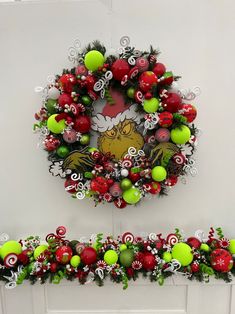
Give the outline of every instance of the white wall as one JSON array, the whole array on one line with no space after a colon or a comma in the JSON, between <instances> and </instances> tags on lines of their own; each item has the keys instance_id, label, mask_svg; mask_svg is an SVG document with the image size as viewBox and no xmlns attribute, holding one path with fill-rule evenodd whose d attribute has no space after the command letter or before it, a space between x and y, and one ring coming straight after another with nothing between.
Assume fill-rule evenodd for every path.
<instances>
[{"instance_id":1,"label":"white wall","mask_svg":"<svg viewBox=\"0 0 235 314\"><path fill-rule=\"evenodd\" d=\"M124 0L42 1L0 4L0 82L1 172L1 212L0 229L17 238L32 234L46 235L60 225L66 225L71 238L98 232L117 234L128 230L137 233L144 231L170 232L176 227L182 228L188 235L199 228L207 231L211 225L222 226L228 236L235 236L234 223L235 216L234 205L234 156L235 152L234 137L235 128L234 123L235 109L234 98L234 63L235 47L234 43L235 5L232 0L200 0L196 1L190 0L171 1L167 0L130 1ZM133 45L141 49L148 48L150 42L162 51L160 58L176 75L183 75L180 84L184 89L200 85L203 94L194 102L199 112L197 124L203 131L196 158L199 175L195 178L188 178L187 186L180 184L165 198L142 202L140 206L119 210L109 205L95 207L90 200L78 201L71 199L63 189L63 181L49 175L45 152L37 148L37 136L31 132L34 112L40 107L40 96L34 93L34 86L45 85L47 75L61 72L62 68L70 65L67 59L67 51L77 37L84 45L95 39L100 39L108 46L119 47L119 38L123 35L129 35ZM223 287L223 311L213 313L223 314L229 312L230 287ZM147 291L145 286L139 285L138 294L144 293L141 300L137 299L137 292L127 292L132 303L140 304ZM117 307L115 297L117 287L109 294L115 309L125 308L121 298ZM169 290L156 290L159 295L158 301L164 297L168 298ZM159 309L152 298L144 308ZM179 290L182 297L180 302L188 298L185 290ZM179 307L173 304L172 313L187 313L174 311ZM103 292L99 291L100 296L105 295L109 288L104 288ZM91 299L99 290L90 290ZM194 306L188 313L197 313ZM178 288L170 292L177 295ZM21 292L14 291L9 293L16 295ZM8 314L14 313L11 309Z\"/></svg>"}]
</instances>

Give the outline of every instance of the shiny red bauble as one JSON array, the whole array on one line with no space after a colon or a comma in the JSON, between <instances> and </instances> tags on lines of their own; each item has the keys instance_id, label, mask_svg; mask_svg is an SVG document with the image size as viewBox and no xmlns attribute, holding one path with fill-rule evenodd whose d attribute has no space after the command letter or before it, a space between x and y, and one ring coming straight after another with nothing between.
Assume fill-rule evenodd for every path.
<instances>
[{"instance_id":1,"label":"shiny red bauble","mask_svg":"<svg viewBox=\"0 0 235 314\"><path fill-rule=\"evenodd\" d=\"M117 208L121 209L126 207L127 205L127 204L123 198L118 198L114 200L114 204Z\"/></svg>"},{"instance_id":2,"label":"shiny red bauble","mask_svg":"<svg viewBox=\"0 0 235 314\"><path fill-rule=\"evenodd\" d=\"M156 76L160 77L165 73L166 69L165 65L161 63L156 63L153 69L153 73L154 72Z\"/></svg>"},{"instance_id":3,"label":"shiny red bauble","mask_svg":"<svg viewBox=\"0 0 235 314\"><path fill-rule=\"evenodd\" d=\"M56 259L59 263L64 264L65 264L69 263L70 259L71 259L73 254L72 249L68 246L62 246L58 248L55 253Z\"/></svg>"},{"instance_id":4,"label":"shiny red bauble","mask_svg":"<svg viewBox=\"0 0 235 314\"><path fill-rule=\"evenodd\" d=\"M113 74L114 79L120 81L123 79L124 75L126 75L128 74L130 70L130 66L126 60L124 59L117 59L112 65L111 70Z\"/></svg>"},{"instance_id":5,"label":"shiny red bauble","mask_svg":"<svg viewBox=\"0 0 235 314\"><path fill-rule=\"evenodd\" d=\"M139 81L139 85L141 89L143 92L147 92L155 85L156 85L158 80L156 75L151 71L144 71L140 76Z\"/></svg>"},{"instance_id":6,"label":"shiny red bauble","mask_svg":"<svg viewBox=\"0 0 235 314\"><path fill-rule=\"evenodd\" d=\"M56 150L60 144L60 140L56 138L53 137L53 135L49 135L49 137L48 135L44 141L44 145L45 149L46 150L50 152Z\"/></svg>"},{"instance_id":7,"label":"shiny red bauble","mask_svg":"<svg viewBox=\"0 0 235 314\"><path fill-rule=\"evenodd\" d=\"M232 256L229 252L224 249L223 249L220 248L213 251L212 252L210 256L211 260L211 265L214 270L221 272L226 272L230 271L233 265L233 260Z\"/></svg>"},{"instance_id":8,"label":"shiny red bauble","mask_svg":"<svg viewBox=\"0 0 235 314\"><path fill-rule=\"evenodd\" d=\"M82 262L86 265L90 265L95 263L97 259L97 253L95 249L91 247L85 247L82 251L80 255L81 259Z\"/></svg>"},{"instance_id":9,"label":"shiny red bauble","mask_svg":"<svg viewBox=\"0 0 235 314\"><path fill-rule=\"evenodd\" d=\"M75 118L74 123L73 127L75 130L76 131L82 133L88 133L90 131L91 125L91 120L89 116L83 115L81 115Z\"/></svg>"},{"instance_id":10,"label":"shiny red bauble","mask_svg":"<svg viewBox=\"0 0 235 314\"><path fill-rule=\"evenodd\" d=\"M95 80L94 76L90 75L88 75L85 80L86 86L88 90L92 90L94 86L95 82Z\"/></svg>"},{"instance_id":11,"label":"shiny red bauble","mask_svg":"<svg viewBox=\"0 0 235 314\"><path fill-rule=\"evenodd\" d=\"M64 93L60 95L58 99L58 103L61 108L64 108L65 105L71 105L73 102L73 98L68 94Z\"/></svg>"},{"instance_id":12,"label":"shiny red bauble","mask_svg":"<svg viewBox=\"0 0 235 314\"><path fill-rule=\"evenodd\" d=\"M165 185L171 187L177 184L178 180L178 177L173 175L169 177L165 180Z\"/></svg>"},{"instance_id":13,"label":"shiny red bauble","mask_svg":"<svg viewBox=\"0 0 235 314\"><path fill-rule=\"evenodd\" d=\"M143 185L144 189L149 193L154 195L158 194L161 190L161 186L159 182L152 181L154 182L147 183Z\"/></svg>"},{"instance_id":14,"label":"shiny red bauble","mask_svg":"<svg viewBox=\"0 0 235 314\"><path fill-rule=\"evenodd\" d=\"M109 185L107 181L108 180L103 177L97 177L93 179L92 178L90 186L91 190L100 194L105 194L109 189Z\"/></svg>"},{"instance_id":15,"label":"shiny red bauble","mask_svg":"<svg viewBox=\"0 0 235 314\"><path fill-rule=\"evenodd\" d=\"M138 181L140 178L140 173L135 173L131 171L130 170L128 177L133 183Z\"/></svg>"},{"instance_id":16,"label":"shiny red bauble","mask_svg":"<svg viewBox=\"0 0 235 314\"><path fill-rule=\"evenodd\" d=\"M178 94L174 93L168 93L168 97L164 99L163 104L163 108L167 111L174 113L181 109L182 105L181 106L182 101L180 96Z\"/></svg>"},{"instance_id":17,"label":"shiny red bauble","mask_svg":"<svg viewBox=\"0 0 235 314\"><path fill-rule=\"evenodd\" d=\"M197 111L195 107L193 105L187 104L182 104L182 108L181 108L179 113L184 116L187 120L188 123L190 123L194 121L197 115Z\"/></svg>"},{"instance_id":18,"label":"shiny red bauble","mask_svg":"<svg viewBox=\"0 0 235 314\"><path fill-rule=\"evenodd\" d=\"M199 263L197 262L193 262L190 266L192 273L195 273L199 271L200 269Z\"/></svg>"},{"instance_id":19,"label":"shiny red bauble","mask_svg":"<svg viewBox=\"0 0 235 314\"><path fill-rule=\"evenodd\" d=\"M74 75L70 74L63 74L60 78L58 82L59 82L60 85L65 92L70 93L73 91L73 87L76 83L76 77Z\"/></svg>"},{"instance_id":20,"label":"shiny red bauble","mask_svg":"<svg viewBox=\"0 0 235 314\"><path fill-rule=\"evenodd\" d=\"M199 249L201 245L201 241L197 238L195 237L191 237L187 239L187 244L191 246L192 248Z\"/></svg>"},{"instance_id":21,"label":"shiny red bauble","mask_svg":"<svg viewBox=\"0 0 235 314\"><path fill-rule=\"evenodd\" d=\"M67 178L64 183L65 190L69 193L73 194L77 192L77 181L72 180L71 178Z\"/></svg>"},{"instance_id":22,"label":"shiny red bauble","mask_svg":"<svg viewBox=\"0 0 235 314\"><path fill-rule=\"evenodd\" d=\"M171 126L173 122L173 117L172 113L165 111L159 114L159 119L158 124L162 127L166 127L166 128Z\"/></svg>"},{"instance_id":23,"label":"shiny red bauble","mask_svg":"<svg viewBox=\"0 0 235 314\"><path fill-rule=\"evenodd\" d=\"M80 66L77 66L75 70L75 73L78 77L78 75L82 76L82 75L86 76L88 73L88 72L87 68L83 65L78 65Z\"/></svg>"},{"instance_id":24,"label":"shiny red bauble","mask_svg":"<svg viewBox=\"0 0 235 314\"><path fill-rule=\"evenodd\" d=\"M143 267L144 269L148 271L153 270L156 265L156 260L153 254L149 253L145 253L142 261Z\"/></svg>"},{"instance_id":25,"label":"shiny red bauble","mask_svg":"<svg viewBox=\"0 0 235 314\"><path fill-rule=\"evenodd\" d=\"M58 265L58 264L54 262L55 263L51 263L50 267L50 271L53 273L55 273L57 271Z\"/></svg>"}]
</instances>

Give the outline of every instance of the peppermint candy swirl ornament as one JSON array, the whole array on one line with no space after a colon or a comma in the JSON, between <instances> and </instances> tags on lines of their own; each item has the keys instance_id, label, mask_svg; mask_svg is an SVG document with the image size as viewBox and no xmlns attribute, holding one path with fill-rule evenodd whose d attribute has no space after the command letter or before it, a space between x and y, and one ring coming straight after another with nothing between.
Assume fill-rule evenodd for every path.
<instances>
[{"instance_id":1,"label":"peppermint candy swirl ornament","mask_svg":"<svg viewBox=\"0 0 235 314\"><path fill-rule=\"evenodd\" d=\"M123 234L122 237L122 242L125 243L133 243L135 238L134 239L134 235L132 233L128 232L127 232Z\"/></svg>"},{"instance_id":2,"label":"peppermint candy swirl ornament","mask_svg":"<svg viewBox=\"0 0 235 314\"><path fill-rule=\"evenodd\" d=\"M166 239L166 243L170 245L171 246L172 246L179 242L178 236L175 234L169 234Z\"/></svg>"}]
</instances>

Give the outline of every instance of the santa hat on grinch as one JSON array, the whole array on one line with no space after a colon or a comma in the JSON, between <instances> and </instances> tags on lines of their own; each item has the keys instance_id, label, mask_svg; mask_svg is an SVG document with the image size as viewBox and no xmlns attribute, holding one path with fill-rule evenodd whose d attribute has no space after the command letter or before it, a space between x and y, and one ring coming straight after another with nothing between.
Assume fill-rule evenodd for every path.
<instances>
[{"instance_id":1,"label":"santa hat on grinch","mask_svg":"<svg viewBox=\"0 0 235 314\"><path fill-rule=\"evenodd\" d=\"M136 112L137 104L130 105L125 103L123 95L117 90L110 89L110 94L112 98L113 102L112 104L105 100L103 107L98 109L94 105L95 110L92 119L92 129L101 133L112 129L112 128L125 120L129 119L136 122L138 124L140 123L142 116Z\"/></svg>"}]
</instances>

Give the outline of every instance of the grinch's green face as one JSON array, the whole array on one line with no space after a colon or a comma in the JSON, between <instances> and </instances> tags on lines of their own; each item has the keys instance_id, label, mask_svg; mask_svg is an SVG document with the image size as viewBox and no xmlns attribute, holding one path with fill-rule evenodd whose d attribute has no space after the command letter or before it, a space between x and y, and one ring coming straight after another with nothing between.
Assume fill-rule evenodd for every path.
<instances>
[{"instance_id":1,"label":"grinch's green face","mask_svg":"<svg viewBox=\"0 0 235 314\"><path fill-rule=\"evenodd\" d=\"M110 153L114 155L117 160L123 158L128 151L129 147L134 147L138 150L142 148L144 144L144 140L142 136L136 129L136 123L131 120L127 119L115 126L110 130L108 130L100 134L98 141L98 146L99 150L103 153Z\"/></svg>"}]
</instances>

